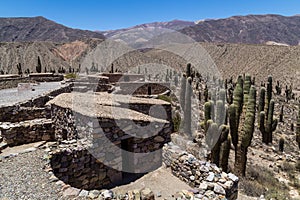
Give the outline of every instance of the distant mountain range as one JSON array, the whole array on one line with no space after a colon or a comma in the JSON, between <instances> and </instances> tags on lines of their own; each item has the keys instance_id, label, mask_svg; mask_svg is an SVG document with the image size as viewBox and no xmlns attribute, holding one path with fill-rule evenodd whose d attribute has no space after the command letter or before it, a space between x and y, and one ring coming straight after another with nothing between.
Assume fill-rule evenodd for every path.
<instances>
[{"instance_id":1,"label":"distant mountain range","mask_svg":"<svg viewBox=\"0 0 300 200\"><path fill-rule=\"evenodd\" d=\"M93 38L104 39L105 37L119 41L123 41L127 43L145 43L159 35L174 31L180 32L189 36L195 40L201 42L224 43L272 44L281 45L281 44L296 45L300 44L300 16L297 15L289 17L278 15L258 15L236 16L223 19L198 20L197 23L188 21L175 20L167 22L158 22L148 23L122 29L106 31L92 31L69 28L42 17L22 18L0 18L0 42L48 41L62 43Z\"/></svg>"},{"instance_id":2,"label":"distant mountain range","mask_svg":"<svg viewBox=\"0 0 300 200\"><path fill-rule=\"evenodd\" d=\"M213 19L201 20L194 22L176 20L168 22L157 22L139 25L129 28L110 31L102 32L105 36L109 38L127 42L146 42L158 35L168 33L168 31L175 30L189 36L196 41L201 42L224 43L243 43L252 44L293 45L298 45L300 42L300 16L297 15L289 17L278 15L257 15L237 16L221 19Z\"/></svg>"},{"instance_id":3,"label":"distant mountain range","mask_svg":"<svg viewBox=\"0 0 300 200\"><path fill-rule=\"evenodd\" d=\"M54 22L43 17L24 17L20 18L0 18L0 42L17 42L40 41L46 41L63 43L64 42L73 42L71 41L86 39L91 38L95 38L104 39L104 36L100 33L85 30L73 29Z\"/></svg>"}]
</instances>

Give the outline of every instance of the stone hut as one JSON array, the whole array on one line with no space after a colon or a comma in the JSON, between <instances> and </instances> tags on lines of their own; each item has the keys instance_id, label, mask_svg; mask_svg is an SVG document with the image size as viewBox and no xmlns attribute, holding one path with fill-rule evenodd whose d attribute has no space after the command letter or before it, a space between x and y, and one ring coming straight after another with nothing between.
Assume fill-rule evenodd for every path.
<instances>
[{"instance_id":1,"label":"stone hut","mask_svg":"<svg viewBox=\"0 0 300 200\"><path fill-rule=\"evenodd\" d=\"M162 162L162 148L164 144L170 141L170 135L173 130L173 126L171 122L171 104L162 100L139 98L122 95L115 95L104 93L76 93L72 92L59 95L48 103L51 107L52 119L54 124L55 138L62 143L54 148L51 160L51 165L56 176L65 182L75 187L87 189L94 189L107 188L124 183L135 175L139 175L153 170L161 166Z\"/></svg>"}]
</instances>

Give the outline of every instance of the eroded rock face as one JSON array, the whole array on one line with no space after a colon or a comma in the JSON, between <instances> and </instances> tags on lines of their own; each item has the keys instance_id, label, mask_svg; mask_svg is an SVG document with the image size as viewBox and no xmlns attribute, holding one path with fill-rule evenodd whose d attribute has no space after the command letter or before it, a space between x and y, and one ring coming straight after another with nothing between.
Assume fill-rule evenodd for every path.
<instances>
[{"instance_id":1,"label":"eroded rock face","mask_svg":"<svg viewBox=\"0 0 300 200\"><path fill-rule=\"evenodd\" d=\"M163 161L166 165L166 166L171 168L173 174L191 186L198 189L199 191L198 195L203 196L200 198L217 199L222 199L226 198L230 200L237 199L238 191L238 184L239 180L238 177L231 173L228 174L224 172L214 164L207 162L199 160L191 154L187 153L188 152L182 150L177 146L171 143L169 143L164 146L163 151Z\"/></svg>"}]
</instances>

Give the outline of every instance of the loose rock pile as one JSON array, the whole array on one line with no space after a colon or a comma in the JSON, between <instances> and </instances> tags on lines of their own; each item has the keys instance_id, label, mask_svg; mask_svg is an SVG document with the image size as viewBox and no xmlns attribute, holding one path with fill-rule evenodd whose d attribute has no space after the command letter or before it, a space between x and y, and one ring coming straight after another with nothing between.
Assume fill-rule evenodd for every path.
<instances>
[{"instance_id":1,"label":"loose rock pile","mask_svg":"<svg viewBox=\"0 0 300 200\"><path fill-rule=\"evenodd\" d=\"M226 173L224 172L214 164L207 162L198 160L196 157L182 150L177 146L172 143L169 143L164 146L163 151L163 161L167 167L171 168L173 174L191 186L195 188L194 194L197 199L223 199L225 198L231 200L237 199L238 191L238 177L231 173Z\"/></svg>"}]
</instances>

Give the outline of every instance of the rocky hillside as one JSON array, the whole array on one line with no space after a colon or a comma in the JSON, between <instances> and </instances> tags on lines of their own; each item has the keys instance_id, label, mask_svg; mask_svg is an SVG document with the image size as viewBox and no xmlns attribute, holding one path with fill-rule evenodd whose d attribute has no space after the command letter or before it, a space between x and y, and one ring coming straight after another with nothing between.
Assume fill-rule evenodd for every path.
<instances>
[{"instance_id":1,"label":"rocky hillside","mask_svg":"<svg viewBox=\"0 0 300 200\"><path fill-rule=\"evenodd\" d=\"M230 44L223 44L201 43L202 47L206 50L218 68L222 75L226 78L233 76L235 79L239 74L248 73L256 77L256 81L265 81L265 77L272 75L276 80L280 80L285 84L289 84L293 83L294 87L300 87L300 46L280 46L258 45ZM116 67L123 71L127 70L129 68L143 64L156 63L161 63L172 67L178 69L185 67L187 61L175 54L161 50L153 49L148 49L150 50L132 52L119 58L114 63Z\"/></svg>"},{"instance_id":2,"label":"rocky hillside","mask_svg":"<svg viewBox=\"0 0 300 200\"><path fill-rule=\"evenodd\" d=\"M256 76L257 81L262 81L269 75L273 75L274 79L282 81L285 85L293 83L294 87L300 87L300 81L299 77L300 71L300 46L280 46L258 45L230 44L223 44L201 43L202 47L206 50L213 60L223 76L227 78L232 76L235 77L240 74L247 73ZM76 69L86 56L90 56L89 63L85 64L86 66L82 66L82 73L86 67L90 68L93 62L100 67L104 69L103 63L97 59L101 57L98 54L94 55L91 53L102 40L94 40L76 41L71 43L57 44L49 42L23 43L0 43L0 69L10 73L17 73L16 65L20 62L24 70L28 68L34 72L37 61L37 57L40 56L42 63L48 70L52 68L57 70L61 66L67 69L71 66ZM144 50L131 52L120 57L114 61L115 68L122 71L126 71L131 68L144 64L157 63L166 65L176 69L179 69L185 66L187 61L175 54L161 50L155 49L146 49ZM151 65L147 68L151 69Z\"/></svg>"},{"instance_id":3,"label":"rocky hillside","mask_svg":"<svg viewBox=\"0 0 300 200\"><path fill-rule=\"evenodd\" d=\"M28 69L32 72L35 72L37 63L38 56L40 57L42 65L42 70L44 73L45 67L47 71L52 70L58 71L58 69L62 67L66 70L68 70L70 66L76 70L78 68L81 58L88 52L92 49L96 47L102 40L98 39L89 39L82 41L76 41L69 43L62 44L58 44L50 42L28 42L0 43L0 71L4 71L6 73L17 73L18 71L16 66L19 62L21 64L23 72Z\"/></svg>"},{"instance_id":4,"label":"rocky hillside","mask_svg":"<svg viewBox=\"0 0 300 200\"><path fill-rule=\"evenodd\" d=\"M204 42L215 42L238 43L259 44L263 44L269 41L291 45L298 45L300 41L300 16L294 16L288 17L277 15L249 15L247 16L236 16L228 18L223 19L211 20L207 20L201 21L196 25L184 28L181 32L190 36L197 41Z\"/></svg>"},{"instance_id":5,"label":"rocky hillside","mask_svg":"<svg viewBox=\"0 0 300 200\"><path fill-rule=\"evenodd\" d=\"M0 42L13 42L36 41L45 41L58 42L60 43L65 42L69 42L82 39L91 38L95 38L104 39L104 36L100 33L84 30L75 29L69 28L60 24L58 24L52 21L42 17L29 17L27 18L0 18Z\"/></svg>"}]
</instances>

